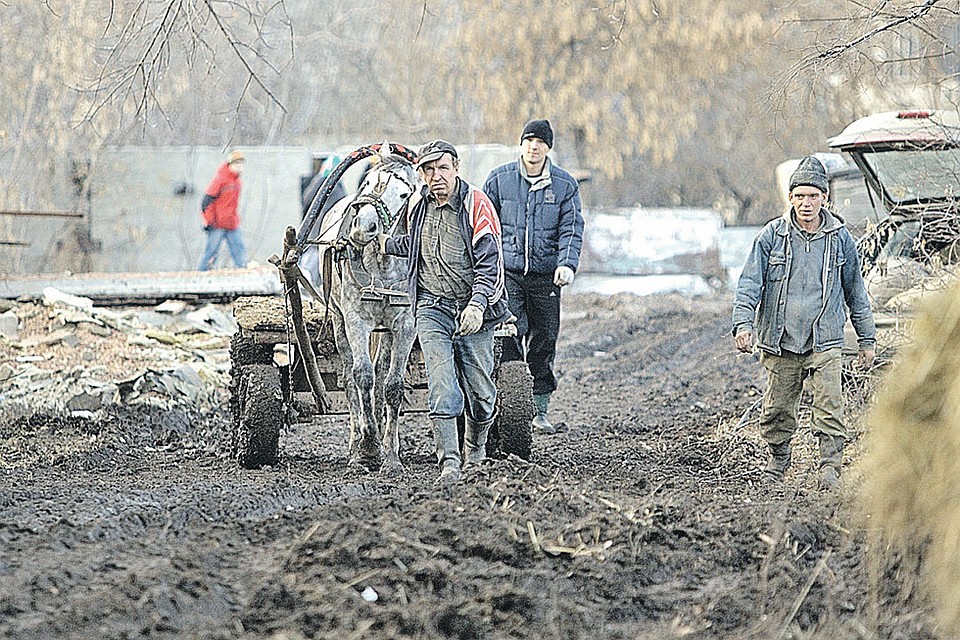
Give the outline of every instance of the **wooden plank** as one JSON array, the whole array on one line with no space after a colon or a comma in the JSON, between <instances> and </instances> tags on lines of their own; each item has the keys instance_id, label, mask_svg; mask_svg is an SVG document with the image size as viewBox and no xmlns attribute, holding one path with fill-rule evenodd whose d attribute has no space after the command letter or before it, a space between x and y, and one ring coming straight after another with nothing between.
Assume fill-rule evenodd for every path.
<instances>
[{"instance_id":1,"label":"wooden plank","mask_svg":"<svg viewBox=\"0 0 960 640\"><path fill-rule=\"evenodd\" d=\"M82 212L70 212L48 211L26 211L0 210L0 215L20 217L48 217L71 218L82 218L86 215Z\"/></svg>"},{"instance_id":2,"label":"wooden plank","mask_svg":"<svg viewBox=\"0 0 960 640\"><path fill-rule=\"evenodd\" d=\"M420 413L428 411L428 388L406 388L402 408L403 412ZM294 406L302 420L308 420L317 414L316 407L312 392L294 392L293 399ZM345 393L341 390L328 390L327 395L332 407L327 415L349 414L349 403Z\"/></svg>"},{"instance_id":3,"label":"wooden plank","mask_svg":"<svg viewBox=\"0 0 960 640\"><path fill-rule=\"evenodd\" d=\"M271 266L246 269L227 269L204 272L117 273L99 272L66 275L48 274L25 276L0 275L0 298L42 300L44 289L51 287L70 294L86 297L98 302L132 304L139 302L172 299L209 299L232 300L240 296L280 294L281 288L276 270Z\"/></svg>"}]
</instances>

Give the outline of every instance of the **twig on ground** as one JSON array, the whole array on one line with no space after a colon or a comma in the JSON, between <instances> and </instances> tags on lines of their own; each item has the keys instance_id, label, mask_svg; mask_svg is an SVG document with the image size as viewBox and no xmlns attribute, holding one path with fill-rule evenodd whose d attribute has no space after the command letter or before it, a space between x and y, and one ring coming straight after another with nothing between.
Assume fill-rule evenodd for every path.
<instances>
[{"instance_id":1,"label":"twig on ground","mask_svg":"<svg viewBox=\"0 0 960 640\"><path fill-rule=\"evenodd\" d=\"M778 636L780 638L785 638L788 632L789 627L801 607L814 583L825 567L828 560L832 553L829 549L818 562L794 603L789 615L785 620Z\"/></svg>"}]
</instances>

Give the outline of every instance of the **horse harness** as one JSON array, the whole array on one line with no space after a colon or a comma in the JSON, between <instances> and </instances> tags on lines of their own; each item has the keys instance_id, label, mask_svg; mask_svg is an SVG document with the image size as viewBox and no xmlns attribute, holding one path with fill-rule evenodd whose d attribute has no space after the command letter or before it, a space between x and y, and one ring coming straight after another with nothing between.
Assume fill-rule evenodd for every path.
<instances>
[{"instance_id":1,"label":"horse harness","mask_svg":"<svg viewBox=\"0 0 960 640\"><path fill-rule=\"evenodd\" d=\"M377 285L362 261L363 249L357 249L345 238L354 217L345 215L338 232L337 238L323 254L322 266L323 298L328 302L332 286L332 274L335 263L342 282L348 276L359 291L361 301L376 302L386 302L392 306L405 306L409 304L407 290L399 290ZM358 195L349 206L356 211L366 205L373 206L385 232L390 233L394 231L409 204L409 199L394 217L382 199L390 180L397 176L388 171L383 171L387 176L385 180L378 174L378 180L371 192Z\"/></svg>"}]
</instances>

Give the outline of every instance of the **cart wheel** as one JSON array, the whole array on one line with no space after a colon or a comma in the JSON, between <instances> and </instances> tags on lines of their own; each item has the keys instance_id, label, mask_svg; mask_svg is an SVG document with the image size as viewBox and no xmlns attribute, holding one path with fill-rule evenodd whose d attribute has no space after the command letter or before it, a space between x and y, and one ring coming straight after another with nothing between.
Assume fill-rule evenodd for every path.
<instances>
[{"instance_id":1,"label":"cart wheel","mask_svg":"<svg viewBox=\"0 0 960 640\"><path fill-rule=\"evenodd\" d=\"M235 394L231 404L233 415L233 431L232 454L241 466L249 469L277 463L278 457L278 447L280 431L283 421L283 406L279 370L272 364L253 364L241 367L235 382Z\"/></svg>"},{"instance_id":2,"label":"cart wheel","mask_svg":"<svg viewBox=\"0 0 960 640\"><path fill-rule=\"evenodd\" d=\"M237 369L245 365L254 364L268 364L273 362L273 344L260 344L256 342L250 332L240 329L231 337L230 350L231 366Z\"/></svg>"},{"instance_id":3,"label":"cart wheel","mask_svg":"<svg viewBox=\"0 0 960 640\"><path fill-rule=\"evenodd\" d=\"M495 372L495 380L497 388L497 418L492 426L488 441L488 454L499 457L512 454L528 461L531 457L532 435L531 422L536 413L533 398L533 379L524 361L513 361L499 364Z\"/></svg>"}]
</instances>

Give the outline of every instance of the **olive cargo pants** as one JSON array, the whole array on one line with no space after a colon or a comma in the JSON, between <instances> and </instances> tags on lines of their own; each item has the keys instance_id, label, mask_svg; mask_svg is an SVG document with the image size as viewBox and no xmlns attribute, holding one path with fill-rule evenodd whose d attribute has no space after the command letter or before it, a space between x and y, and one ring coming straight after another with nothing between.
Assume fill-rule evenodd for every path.
<instances>
[{"instance_id":1,"label":"olive cargo pants","mask_svg":"<svg viewBox=\"0 0 960 640\"><path fill-rule=\"evenodd\" d=\"M843 421L844 401L842 391L842 358L841 349L835 349L802 355L785 352L778 356L761 351L761 361L768 372L768 386L763 398L760 420L760 428L764 440L771 444L779 444L790 440L798 426L798 413L805 378L810 377L811 392L813 396L811 430L814 434L821 433L846 439L846 431Z\"/></svg>"}]
</instances>

